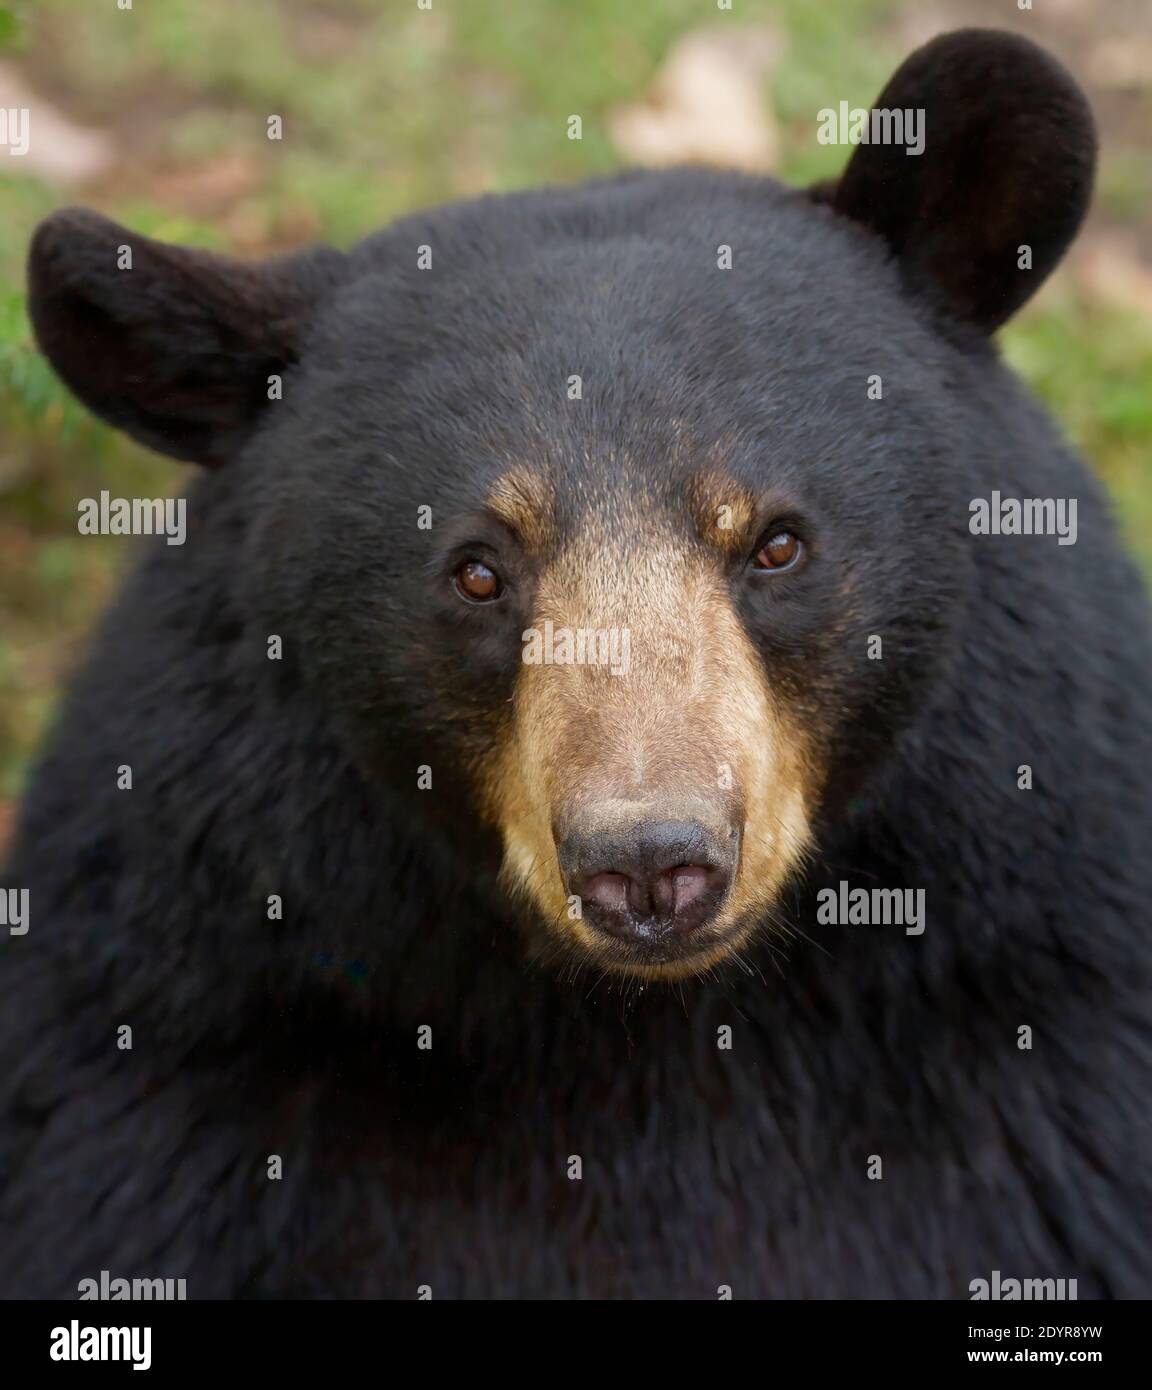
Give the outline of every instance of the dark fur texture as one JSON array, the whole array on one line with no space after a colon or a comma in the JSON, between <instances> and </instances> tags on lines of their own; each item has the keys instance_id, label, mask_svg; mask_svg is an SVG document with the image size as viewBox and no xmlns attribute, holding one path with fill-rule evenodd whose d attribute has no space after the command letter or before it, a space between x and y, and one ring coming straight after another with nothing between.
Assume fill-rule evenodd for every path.
<instances>
[{"instance_id":1,"label":"dark fur texture","mask_svg":"<svg viewBox=\"0 0 1152 1390\"><path fill-rule=\"evenodd\" d=\"M31 932L0 944L4 1007L0 1020L0 1294L69 1296L88 1275L187 1277L189 1296L472 1296L645 1296L966 1297L975 1277L1077 1278L1081 1297L1152 1294L1149 786L1152 640L1143 588L1118 548L1098 488L980 333L1024 297L980 270L920 293L933 239L965 242L989 214L969 192L947 197L954 143L938 158L930 136L895 260L850 187L828 206L766 182L694 171L456 205L399 223L341 257L328 252L283 279L197 257L146 281L148 307L106 264L120 229L74 213L41 230L30 270L40 340L82 400L147 441L229 462L194 485L185 547L154 542L97 636L28 791L5 884L31 889ZM731 474L803 506L820 563L781 597L737 599L774 682L819 731L827 767L814 860L778 912L804 935L762 936L740 965L670 988L539 967L495 884L499 848L473 812L466 766L513 686L518 612L481 629L441 582L460 527L510 461L548 470L571 525L590 491L672 518L686 478L719 440ZM1092 156L1087 114L1014 149L1032 201L1002 228L999 256L1032 239L1045 272L1074 232L1087 190L1063 170ZM1006 115L1032 78L1072 87L1061 71L1018 39L954 35L956 68L1001 76L955 98ZM840 881L926 890L927 930L817 926L813 893ZM969 535L968 500L1003 495L1079 499L1079 542ZM285 398L253 419L269 362L284 364ZM275 305L258 324L229 297L236 278ZM861 190L875 168L859 150L851 178ZM571 372L585 375L585 401L564 398ZM285 660L266 660L267 634L284 637ZM284 921L267 921L266 895L283 896ZM418 532L414 509L427 502L438 525ZM884 661L866 660L870 633L884 636ZM132 764L134 790L116 790L118 764ZM417 791L418 765L434 767L434 791ZM733 246L733 270L716 270L717 245ZM433 271L415 269L419 244L433 246ZM267 1180L267 1155L283 1155L283 1180ZM121 1023L134 1027L133 1051L115 1049ZM133 373L112 369L122 336ZM76 348L91 330L99 365Z\"/></svg>"}]
</instances>

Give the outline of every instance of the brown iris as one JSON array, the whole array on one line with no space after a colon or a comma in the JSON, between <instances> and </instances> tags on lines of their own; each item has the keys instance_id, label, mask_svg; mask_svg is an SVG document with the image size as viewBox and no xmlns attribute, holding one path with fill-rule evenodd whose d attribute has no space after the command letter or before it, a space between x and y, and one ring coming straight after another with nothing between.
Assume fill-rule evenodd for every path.
<instances>
[{"instance_id":1,"label":"brown iris","mask_svg":"<svg viewBox=\"0 0 1152 1390\"><path fill-rule=\"evenodd\" d=\"M788 569L795 565L802 553L803 547L798 537L789 531L781 530L765 540L756 553L753 562L754 568L767 571L780 571Z\"/></svg>"},{"instance_id":2,"label":"brown iris","mask_svg":"<svg viewBox=\"0 0 1152 1390\"><path fill-rule=\"evenodd\" d=\"M499 596L502 586L499 576L490 568L482 562L473 560L464 563L458 567L454 574L454 582L457 592L468 601L479 603L490 602Z\"/></svg>"}]
</instances>

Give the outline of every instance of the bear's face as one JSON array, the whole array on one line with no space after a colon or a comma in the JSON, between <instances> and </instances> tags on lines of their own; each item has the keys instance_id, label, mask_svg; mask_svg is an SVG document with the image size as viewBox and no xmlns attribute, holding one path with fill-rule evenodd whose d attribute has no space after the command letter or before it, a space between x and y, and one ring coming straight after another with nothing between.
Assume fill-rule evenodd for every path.
<instances>
[{"instance_id":1,"label":"bear's face","mask_svg":"<svg viewBox=\"0 0 1152 1390\"><path fill-rule=\"evenodd\" d=\"M1075 86L1043 53L1007 35L954 35L913 55L878 104L927 107L926 153L861 146L836 190L810 198L760 182L683 173L447 209L374 238L344 257L325 250L252 267L158 245L86 213L61 213L38 233L31 264L33 318L45 350L81 398L152 446L218 465L247 526L235 582L245 611L290 642L299 679L340 729L350 756L382 786L432 782L405 805L456 830L464 873L490 866L528 918L539 948L647 979L708 970L776 915L781 891L828 820L888 750L945 659L968 581L962 451L981 435L976 409L954 390L963 339L991 329L1037 286L1076 228L1091 185L1092 125ZM1064 158L1047 179L1035 173L1036 145L1059 140ZM1010 70L1003 93L987 93L987 62ZM122 243L135 249L131 275L110 270ZM1027 240L1034 267L1022 277L1015 248Z\"/></svg>"},{"instance_id":2,"label":"bear's face","mask_svg":"<svg viewBox=\"0 0 1152 1390\"><path fill-rule=\"evenodd\" d=\"M649 243L612 237L578 244L531 221L513 246L489 245L481 278L434 221L427 234L447 265L434 275L415 270L415 256L374 254L372 274L353 278L320 314L287 393L246 453L243 509L255 519L240 570L271 632L289 628L318 699L343 716L349 748L384 780L411 786L426 766L432 786L413 800L417 811L461 826L462 871L488 861L548 944L609 967L655 978L705 968L731 953L767 914L809 847L816 811L880 755L933 671L964 578L963 554L949 499L949 419L933 405L943 352L879 254L795 194L761 190L757 217L739 239L746 266L726 272L687 204L684 229ZM869 399L869 372L889 381L889 400ZM492 844L471 843L467 824L491 827ZM811 285L819 280L823 313L811 315Z\"/></svg>"}]
</instances>

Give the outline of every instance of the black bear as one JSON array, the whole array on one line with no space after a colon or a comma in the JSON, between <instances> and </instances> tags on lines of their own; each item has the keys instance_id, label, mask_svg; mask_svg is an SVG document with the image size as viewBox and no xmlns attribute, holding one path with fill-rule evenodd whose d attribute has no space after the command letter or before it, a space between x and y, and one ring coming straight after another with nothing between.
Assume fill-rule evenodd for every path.
<instances>
[{"instance_id":1,"label":"black bear","mask_svg":"<svg viewBox=\"0 0 1152 1390\"><path fill-rule=\"evenodd\" d=\"M4 881L0 1294L74 1297L100 1279L185 1279L188 1297L969 1297L1008 1277L1089 1297L1152 1294L1152 1041L1148 1013L1152 711L1149 607L1091 476L998 358L990 336L1057 264L1090 201L1096 143L1088 105L1064 69L1019 37L966 30L931 42L898 69L876 110L922 114L924 149L858 142L839 181L804 191L734 174L681 169L470 202L407 218L344 253L322 248L254 265L156 243L82 210L50 216L30 247L30 311L43 352L82 403L151 448L206 466L188 495L185 545L156 536L98 634L27 791Z\"/></svg>"}]
</instances>

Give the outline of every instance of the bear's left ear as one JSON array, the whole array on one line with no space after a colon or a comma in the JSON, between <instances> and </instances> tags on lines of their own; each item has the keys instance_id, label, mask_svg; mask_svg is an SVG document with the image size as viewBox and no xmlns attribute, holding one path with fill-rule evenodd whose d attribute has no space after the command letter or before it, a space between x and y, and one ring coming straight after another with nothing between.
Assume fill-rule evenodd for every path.
<instances>
[{"instance_id":1,"label":"bear's left ear","mask_svg":"<svg viewBox=\"0 0 1152 1390\"><path fill-rule=\"evenodd\" d=\"M1095 126L1086 98L1070 75L1048 54L1028 40L1000 31L969 29L941 36L915 52L903 63L874 104L874 109L921 113L924 143L921 154L907 153L904 144L859 144L839 182L811 189L812 197L879 234L895 253L907 282L948 313L989 333L1009 318L1044 281L1076 234L1091 198L1096 152Z\"/></svg>"},{"instance_id":2,"label":"bear's left ear","mask_svg":"<svg viewBox=\"0 0 1152 1390\"><path fill-rule=\"evenodd\" d=\"M328 247L253 263L166 244L138 235L89 210L71 207L49 216L37 229L28 256L28 307L39 345L62 380L90 410L153 449L180 459L218 466L232 456L248 437L269 399L269 380L295 361L300 340L320 299L343 276L344 256Z\"/></svg>"}]
</instances>

